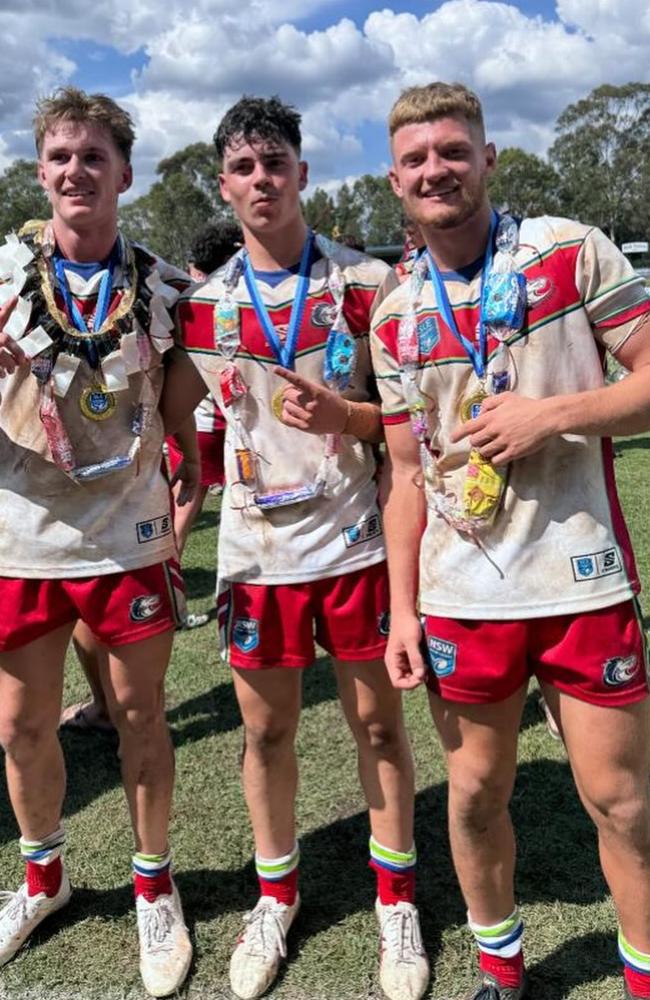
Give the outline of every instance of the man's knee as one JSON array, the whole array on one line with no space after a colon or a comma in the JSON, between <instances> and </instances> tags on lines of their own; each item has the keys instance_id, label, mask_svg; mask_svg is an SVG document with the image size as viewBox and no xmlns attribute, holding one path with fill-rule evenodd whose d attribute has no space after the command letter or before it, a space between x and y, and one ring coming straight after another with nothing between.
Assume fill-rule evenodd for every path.
<instances>
[{"instance_id":1,"label":"man's knee","mask_svg":"<svg viewBox=\"0 0 650 1000\"><path fill-rule=\"evenodd\" d=\"M295 726L291 720L267 718L261 719L250 718L244 721L244 753L250 753L264 761L269 760L293 744L295 736Z\"/></svg>"},{"instance_id":2,"label":"man's knee","mask_svg":"<svg viewBox=\"0 0 650 1000\"><path fill-rule=\"evenodd\" d=\"M351 728L354 738L361 749L367 749L379 756L391 757L402 749L404 745L404 730L398 706L392 716L384 713L380 716L373 712L361 713L351 721Z\"/></svg>"},{"instance_id":3,"label":"man's knee","mask_svg":"<svg viewBox=\"0 0 650 1000\"><path fill-rule=\"evenodd\" d=\"M487 772L467 770L453 773L449 781L450 815L451 821L456 825L473 832L480 832L488 828L507 811L512 792L512 782L501 775Z\"/></svg>"},{"instance_id":4,"label":"man's knee","mask_svg":"<svg viewBox=\"0 0 650 1000\"><path fill-rule=\"evenodd\" d=\"M601 836L624 840L644 851L650 850L650 799L647 789L626 789L625 783L612 782L611 785L593 790L587 795L583 794L584 804L597 827Z\"/></svg>"},{"instance_id":5,"label":"man's knee","mask_svg":"<svg viewBox=\"0 0 650 1000\"><path fill-rule=\"evenodd\" d=\"M154 692L149 699L134 701L128 698L118 699L111 709L111 717L121 737L140 739L146 741L153 737L159 731L166 728L163 690Z\"/></svg>"},{"instance_id":6,"label":"man's knee","mask_svg":"<svg viewBox=\"0 0 650 1000\"><path fill-rule=\"evenodd\" d=\"M49 743L56 732L56 722L49 724L42 717L26 719L10 716L0 719L0 745L8 757L18 763L26 761L35 756Z\"/></svg>"}]
</instances>

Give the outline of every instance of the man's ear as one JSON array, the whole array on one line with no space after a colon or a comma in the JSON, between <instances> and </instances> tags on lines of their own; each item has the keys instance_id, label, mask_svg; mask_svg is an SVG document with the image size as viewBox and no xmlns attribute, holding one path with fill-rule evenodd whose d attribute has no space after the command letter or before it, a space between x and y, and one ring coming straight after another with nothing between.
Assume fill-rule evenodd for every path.
<instances>
[{"instance_id":1,"label":"man's ear","mask_svg":"<svg viewBox=\"0 0 650 1000\"><path fill-rule=\"evenodd\" d=\"M220 195L225 202L230 202L230 196L226 177L224 173L220 172L218 175L218 179Z\"/></svg>"},{"instance_id":2,"label":"man's ear","mask_svg":"<svg viewBox=\"0 0 650 1000\"><path fill-rule=\"evenodd\" d=\"M123 193L130 188L133 182L133 170L131 164L127 163L124 168L118 192Z\"/></svg>"},{"instance_id":3,"label":"man's ear","mask_svg":"<svg viewBox=\"0 0 650 1000\"><path fill-rule=\"evenodd\" d=\"M394 167L391 167L388 172L388 177L392 187L393 191L398 198L402 198L402 190L398 175Z\"/></svg>"},{"instance_id":4,"label":"man's ear","mask_svg":"<svg viewBox=\"0 0 650 1000\"><path fill-rule=\"evenodd\" d=\"M299 190L304 190L308 183L308 162L300 160L299 163Z\"/></svg>"},{"instance_id":5,"label":"man's ear","mask_svg":"<svg viewBox=\"0 0 650 1000\"><path fill-rule=\"evenodd\" d=\"M488 175L492 174L496 168L497 160L497 152L494 142L486 143L485 150L485 155L486 171Z\"/></svg>"},{"instance_id":6,"label":"man's ear","mask_svg":"<svg viewBox=\"0 0 650 1000\"><path fill-rule=\"evenodd\" d=\"M45 171L42 161L39 159L37 163L36 173L38 180L40 184L47 193L48 191L48 187L46 182Z\"/></svg>"}]
</instances>

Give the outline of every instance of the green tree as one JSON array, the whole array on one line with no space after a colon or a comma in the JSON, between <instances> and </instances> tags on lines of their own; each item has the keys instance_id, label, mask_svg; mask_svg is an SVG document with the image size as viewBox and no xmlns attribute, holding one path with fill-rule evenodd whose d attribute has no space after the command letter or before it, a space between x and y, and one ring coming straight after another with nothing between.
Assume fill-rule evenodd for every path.
<instances>
[{"instance_id":1,"label":"green tree","mask_svg":"<svg viewBox=\"0 0 650 1000\"><path fill-rule=\"evenodd\" d=\"M492 204L499 209L508 209L517 216L522 217L546 214L555 215L561 213L560 179L553 167L541 158L518 147L509 147L500 152L495 173L489 178L488 187Z\"/></svg>"},{"instance_id":2,"label":"green tree","mask_svg":"<svg viewBox=\"0 0 650 1000\"><path fill-rule=\"evenodd\" d=\"M621 86L601 85L585 98L566 108L559 117L556 126L557 137L550 151L550 159L561 179L561 196L569 214L605 229L613 240L618 241L630 232L647 231L649 211L648 200L650 181L650 84L633 82Z\"/></svg>"},{"instance_id":3,"label":"green tree","mask_svg":"<svg viewBox=\"0 0 650 1000\"><path fill-rule=\"evenodd\" d=\"M120 209L120 225L127 236L142 243L151 250L170 262L182 268L186 268L189 247L195 235L209 223L215 221L215 211L212 201L207 194L197 187L185 173L170 173L165 180L156 182L147 194Z\"/></svg>"},{"instance_id":4,"label":"green tree","mask_svg":"<svg viewBox=\"0 0 650 1000\"><path fill-rule=\"evenodd\" d=\"M397 243L403 241L403 215L401 202L395 195L387 177L365 174L354 182L352 192L363 239L367 246Z\"/></svg>"},{"instance_id":5,"label":"green tree","mask_svg":"<svg viewBox=\"0 0 650 1000\"><path fill-rule=\"evenodd\" d=\"M338 190L336 195L335 228L337 235L346 234L364 240L361 223L361 215L358 203L350 186L345 182Z\"/></svg>"},{"instance_id":6,"label":"green tree","mask_svg":"<svg viewBox=\"0 0 650 1000\"><path fill-rule=\"evenodd\" d=\"M51 214L49 201L37 178L35 161L20 159L11 163L0 177L0 236L16 231L29 219L49 218Z\"/></svg>"},{"instance_id":7,"label":"green tree","mask_svg":"<svg viewBox=\"0 0 650 1000\"><path fill-rule=\"evenodd\" d=\"M159 162L156 171L164 184L175 174L183 174L200 190L209 198L215 207L224 205L219 190L216 149L212 145L201 142L197 142L188 146Z\"/></svg>"},{"instance_id":8,"label":"green tree","mask_svg":"<svg viewBox=\"0 0 650 1000\"><path fill-rule=\"evenodd\" d=\"M317 187L311 196L303 202L303 210L306 222L311 227L326 236L331 236L336 225L334 201L331 196L321 188Z\"/></svg>"}]
</instances>

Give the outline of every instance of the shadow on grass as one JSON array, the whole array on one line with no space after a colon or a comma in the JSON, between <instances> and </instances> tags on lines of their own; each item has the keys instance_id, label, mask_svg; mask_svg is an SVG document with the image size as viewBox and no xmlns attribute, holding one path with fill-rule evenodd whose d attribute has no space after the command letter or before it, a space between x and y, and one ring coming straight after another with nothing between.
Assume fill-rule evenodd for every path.
<instances>
[{"instance_id":1,"label":"shadow on grass","mask_svg":"<svg viewBox=\"0 0 650 1000\"><path fill-rule=\"evenodd\" d=\"M650 436L646 435L642 436L615 440L615 448L617 452L624 452L630 450L645 450L650 449Z\"/></svg>"},{"instance_id":2,"label":"shadow on grass","mask_svg":"<svg viewBox=\"0 0 650 1000\"><path fill-rule=\"evenodd\" d=\"M620 975L620 962L618 958L614 935L603 933L592 933L581 936L576 936L565 942L542 961L531 967L530 973L531 985L531 996L543 998L547 1000L564 1000L571 990L584 984L595 983L606 977ZM616 996L620 995L617 989Z\"/></svg>"},{"instance_id":3,"label":"shadow on grass","mask_svg":"<svg viewBox=\"0 0 650 1000\"><path fill-rule=\"evenodd\" d=\"M583 905L602 899L607 891L599 871L594 829L579 804L567 764L542 760L521 765L513 797L512 812L518 836L517 897L523 905L555 900ZM301 838L301 892L304 906L289 941L289 961L297 958L305 941L338 924L354 913L372 910L375 896L374 877L367 867L368 821L366 812L360 812L313 831ZM441 782L417 794L415 807L416 833L419 853L418 896L424 944L433 963L440 950L442 933L448 928L465 925L466 914L450 858L446 817L447 785ZM532 969L535 995L543 995L546 1000L562 1000L572 987L615 973L617 965L613 935L591 934L566 941L557 951ZM251 908L258 894L253 864L232 870L204 869L175 872L189 925ZM108 919L122 917L132 909L131 888L127 886L109 890L77 889L71 903L61 915L38 931L37 941L43 941L62 926L80 922L92 914ZM87 768L76 780L104 773L110 762L107 747L104 753L86 754Z\"/></svg>"},{"instance_id":4,"label":"shadow on grass","mask_svg":"<svg viewBox=\"0 0 650 1000\"><path fill-rule=\"evenodd\" d=\"M195 599L207 597L214 599L216 588L216 568L209 570L199 566L191 567L183 566L182 573L186 589L186 595L188 599Z\"/></svg>"}]
</instances>

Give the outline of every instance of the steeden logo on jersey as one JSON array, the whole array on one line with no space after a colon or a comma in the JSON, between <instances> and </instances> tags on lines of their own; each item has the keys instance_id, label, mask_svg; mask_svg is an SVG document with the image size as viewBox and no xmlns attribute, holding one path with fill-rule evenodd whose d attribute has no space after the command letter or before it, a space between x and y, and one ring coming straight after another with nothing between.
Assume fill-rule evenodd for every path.
<instances>
[{"instance_id":1,"label":"steeden logo on jersey","mask_svg":"<svg viewBox=\"0 0 650 1000\"><path fill-rule=\"evenodd\" d=\"M342 529L345 545L349 548L378 536L382 534L381 520L379 514L375 514L361 520L355 524Z\"/></svg>"},{"instance_id":2,"label":"steeden logo on jersey","mask_svg":"<svg viewBox=\"0 0 650 1000\"><path fill-rule=\"evenodd\" d=\"M622 564L617 548L611 548L593 553L572 557L571 562L575 581L580 582L586 580L599 578L622 572Z\"/></svg>"},{"instance_id":3,"label":"steeden logo on jersey","mask_svg":"<svg viewBox=\"0 0 650 1000\"><path fill-rule=\"evenodd\" d=\"M162 537L171 533L172 529L171 518L168 514L148 520L139 522L136 525L137 540L139 544L147 543Z\"/></svg>"}]
</instances>

